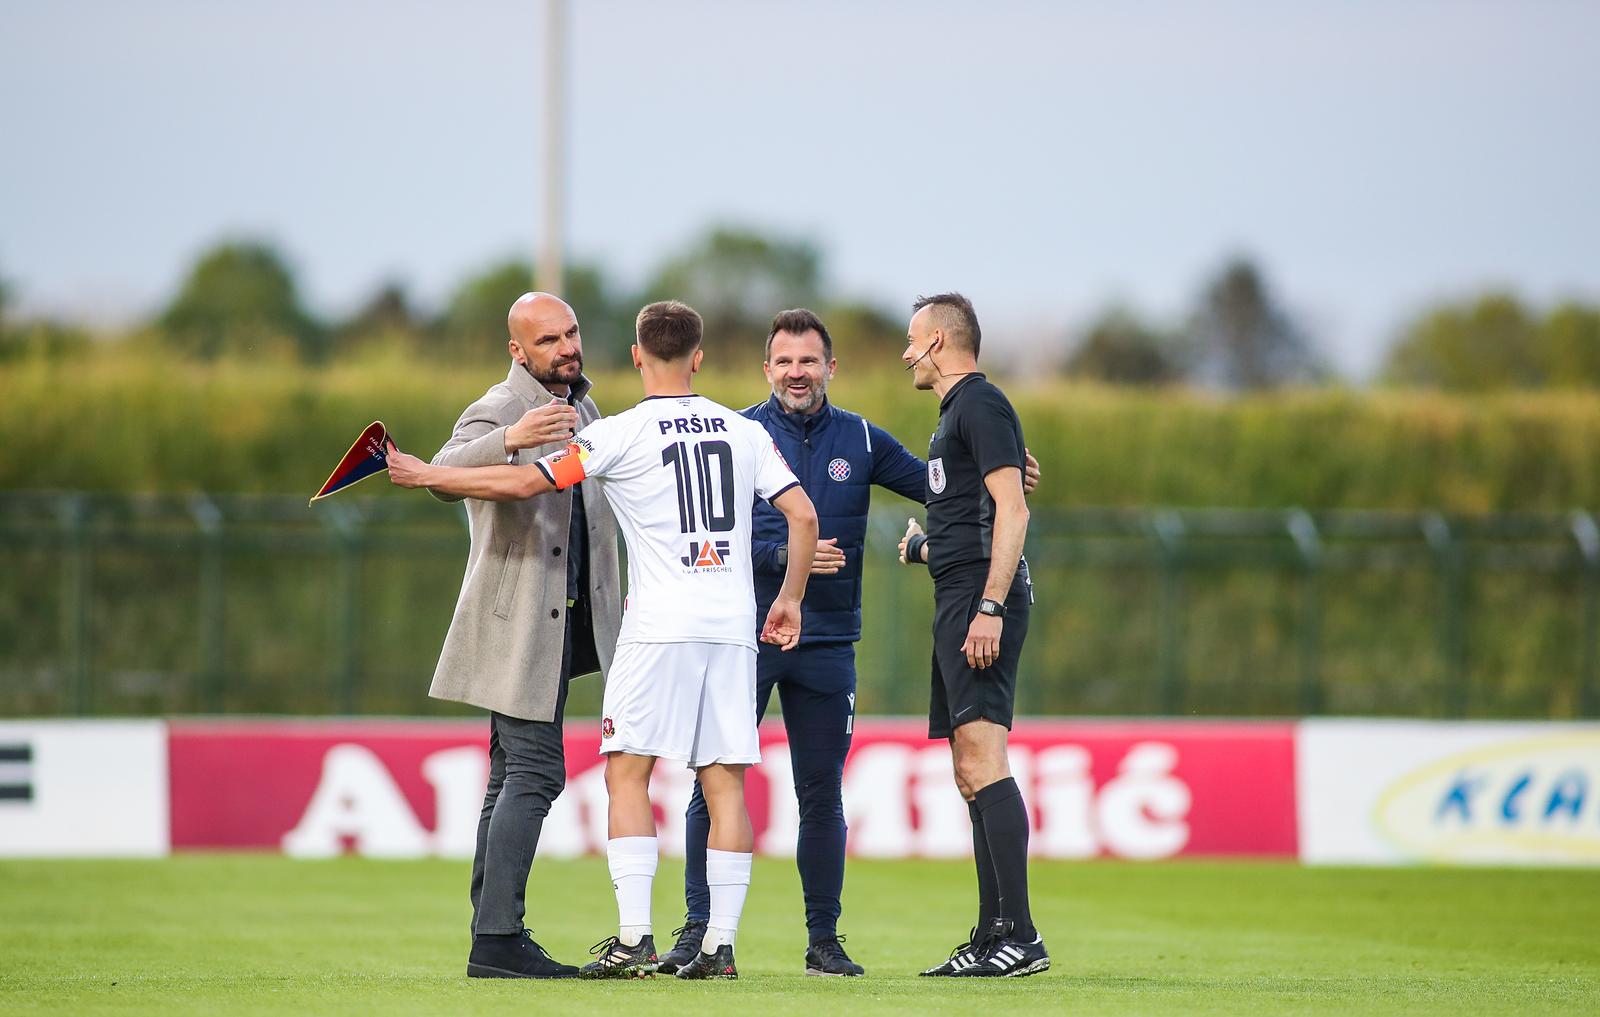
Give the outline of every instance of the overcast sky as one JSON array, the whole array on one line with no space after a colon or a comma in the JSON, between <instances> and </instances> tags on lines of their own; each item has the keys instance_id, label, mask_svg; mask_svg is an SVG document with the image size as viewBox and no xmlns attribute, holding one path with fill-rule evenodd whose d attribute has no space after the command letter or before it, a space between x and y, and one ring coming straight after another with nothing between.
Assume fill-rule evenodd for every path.
<instances>
[{"instance_id":1,"label":"overcast sky","mask_svg":"<svg viewBox=\"0 0 1600 1017\"><path fill-rule=\"evenodd\" d=\"M1404 318L1424 302L1503 283L1539 300L1600 294L1600 2L1353 2L817 3L571 2L567 45L571 60L569 248L633 281L713 220L748 224L812 238L826 250L829 277L841 290L901 308L917 293L957 287L971 295L996 341L1065 334L1115 299L1175 318L1228 252L1250 252L1341 368L1366 374ZM119 322L160 307L198 250L226 235L266 236L288 252L316 309L341 314L391 277L434 304L465 274L504 254L533 251L538 233L542 2L117 2L0 0L0 271L28 309Z\"/></svg>"}]
</instances>

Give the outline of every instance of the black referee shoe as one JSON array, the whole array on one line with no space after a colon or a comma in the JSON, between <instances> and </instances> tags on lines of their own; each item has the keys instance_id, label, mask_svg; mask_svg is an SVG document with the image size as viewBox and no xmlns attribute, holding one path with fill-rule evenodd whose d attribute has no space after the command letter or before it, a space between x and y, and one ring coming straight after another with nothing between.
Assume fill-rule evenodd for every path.
<instances>
[{"instance_id":1,"label":"black referee shoe","mask_svg":"<svg viewBox=\"0 0 1600 1017\"><path fill-rule=\"evenodd\" d=\"M805 954L805 974L809 976L860 976L864 974L864 969L850 958L842 946L845 937L837 936L816 941L810 945Z\"/></svg>"},{"instance_id":2,"label":"black referee shoe","mask_svg":"<svg viewBox=\"0 0 1600 1017\"><path fill-rule=\"evenodd\" d=\"M716 979L734 980L738 978L732 947L728 945L721 945L711 955L699 950L690 962L677 969L676 977L680 979L691 980Z\"/></svg>"},{"instance_id":3,"label":"black referee shoe","mask_svg":"<svg viewBox=\"0 0 1600 1017\"><path fill-rule=\"evenodd\" d=\"M985 939L987 949L969 965L954 973L954 977L1020 977L1047 971L1050 966L1050 958L1041 938L1037 933L1030 943L1015 937L1014 922L1003 919L995 919Z\"/></svg>"},{"instance_id":4,"label":"black referee shoe","mask_svg":"<svg viewBox=\"0 0 1600 1017\"><path fill-rule=\"evenodd\" d=\"M660 956L657 971L661 974L674 974L679 968L688 963L699 953L708 925L706 921L687 920L684 925L673 932L677 939L671 950Z\"/></svg>"},{"instance_id":5,"label":"black referee shoe","mask_svg":"<svg viewBox=\"0 0 1600 1017\"><path fill-rule=\"evenodd\" d=\"M631 947L623 945L618 937L613 936L595 945L590 952L597 955L597 959L580 969L580 976L587 979L626 979L652 977L657 969L658 961L652 936L645 935L637 945Z\"/></svg>"},{"instance_id":6,"label":"black referee shoe","mask_svg":"<svg viewBox=\"0 0 1600 1017\"><path fill-rule=\"evenodd\" d=\"M467 967L467 976L474 978L512 978L545 979L576 978L579 972L577 967L557 962L533 939L529 930L524 929L520 934L492 935L475 935Z\"/></svg>"},{"instance_id":7,"label":"black referee shoe","mask_svg":"<svg viewBox=\"0 0 1600 1017\"><path fill-rule=\"evenodd\" d=\"M969 933L969 939L954 948L945 962L920 972L920 976L935 977L947 977L952 976L975 961L979 954L973 943L977 938L977 931L974 927Z\"/></svg>"}]
</instances>

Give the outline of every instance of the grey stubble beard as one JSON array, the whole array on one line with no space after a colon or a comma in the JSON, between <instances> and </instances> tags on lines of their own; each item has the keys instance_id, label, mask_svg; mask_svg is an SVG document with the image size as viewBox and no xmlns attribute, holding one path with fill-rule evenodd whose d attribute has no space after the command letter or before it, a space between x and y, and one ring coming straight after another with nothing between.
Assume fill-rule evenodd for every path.
<instances>
[{"instance_id":1,"label":"grey stubble beard","mask_svg":"<svg viewBox=\"0 0 1600 1017\"><path fill-rule=\"evenodd\" d=\"M804 405L797 405L792 402L786 386L781 386L776 394L781 405L788 413L809 413L821 404L826 394L826 382L821 382L810 389Z\"/></svg>"}]
</instances>

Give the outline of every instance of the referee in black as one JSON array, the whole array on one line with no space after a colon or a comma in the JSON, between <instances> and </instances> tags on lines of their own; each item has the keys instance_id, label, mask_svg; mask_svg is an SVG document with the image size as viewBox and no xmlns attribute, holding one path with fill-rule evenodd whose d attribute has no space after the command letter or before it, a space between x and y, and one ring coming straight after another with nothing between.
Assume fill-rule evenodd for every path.
<instances>
[{"instance_id":1,"label":"referee in black","mask_svg":"<svg viewBox=\"0 0 1600 1017\"><path fill-rule=\"evenodd\" d=\"M1023 798L1007 764L1007 735L1012 724L1018 664L1027 630L1032 590L1022 553L1029 517L1023 491L1024 441L1019 418L1003 393L977 370L981 333L971 301L955 292L917 299L902 357L918 390L932 390L941 397L939 423L930 443L926 481L927 533L911 520L900 546L902 562L928 564L935 595L929 736L950 741L956 783L970 810L979 895L977 926L946 962L922 973L929 976L986 977L1030 975L1048 969L1050 959L1031 917L1027 884L1029 820Z\"/></svg>"}]
</instances>

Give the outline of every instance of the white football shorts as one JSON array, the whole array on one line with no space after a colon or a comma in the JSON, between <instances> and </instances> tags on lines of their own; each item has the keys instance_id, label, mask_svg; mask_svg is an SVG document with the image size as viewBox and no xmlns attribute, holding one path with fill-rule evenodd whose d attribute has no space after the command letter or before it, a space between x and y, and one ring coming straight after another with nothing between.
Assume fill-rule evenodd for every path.
<instances>
[{"instance_id":1,"label":"white football shorts","mask_svg":"<svg viewBox=\"0 0 1600 1017\"><path fill-rule=\"evenodd\" d=\"M753 764L760 760L756 718L756 649L741 645L699 642L632 642L618 645L604 691L600 754L619 752L681 761L696 769L714 763Z\"/></svg>"}]
</instances>

